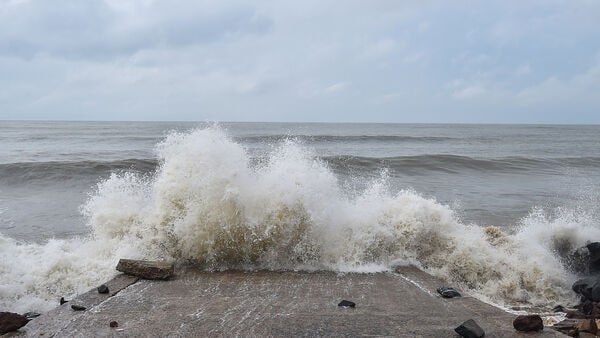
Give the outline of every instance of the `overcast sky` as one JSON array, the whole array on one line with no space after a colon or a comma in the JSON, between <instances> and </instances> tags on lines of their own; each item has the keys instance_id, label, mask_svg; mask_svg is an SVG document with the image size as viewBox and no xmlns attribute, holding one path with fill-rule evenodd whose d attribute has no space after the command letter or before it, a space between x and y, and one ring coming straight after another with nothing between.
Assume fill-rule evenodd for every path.
<instances>
[{"instance_id":1,"label":"overcast sky","mask_svg":"<svg viewBox=\"0 0 600 338\"><path fill-rule=\"evenodd\" d=\"M52 0L0 0L0 119L286 121L524 123L600 123L600 0L535 1L354 1L350 0L252 1Z\"/></svg>"}]
</instances>

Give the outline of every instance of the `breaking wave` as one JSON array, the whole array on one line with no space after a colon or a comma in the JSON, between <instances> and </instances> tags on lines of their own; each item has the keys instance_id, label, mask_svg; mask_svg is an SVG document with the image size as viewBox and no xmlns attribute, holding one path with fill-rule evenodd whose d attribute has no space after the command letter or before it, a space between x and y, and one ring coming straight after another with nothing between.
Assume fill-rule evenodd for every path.
<instances>
[{"instance_id":1,"label":"breaking wave","mask_svg":"<svg viewBox=\"0 0 600 338\"><path fill-rule=\"evenodd\" d=\"M368 272L385 271L398 264L415 264L426 271L489 301L502 304L521 302L542 305L573 301L569 286L574 278L561 263L561 254L583 245L591 238L600 238L600 232L594 215L583 210L534 211L515 229L463 224L451 208L409 190L390 192L385 174L369 183L364 191L344 191L330 167L307 149L291 141L285 141L276 147L264 162L253 163L244 148L233 141L219 128L214 127L183 133L173 133L157 146L158 167L154 173L120 172L99 183L82 208L92 232L88 239L52 240L45 244L20 243L0 235L0 307L15 311L48 310L61 297L82 292L110 278L119 257L173 260L181 264L190 263L199 264L210 270L243 269L327 270Z\"/></svg>"}]
</instances>

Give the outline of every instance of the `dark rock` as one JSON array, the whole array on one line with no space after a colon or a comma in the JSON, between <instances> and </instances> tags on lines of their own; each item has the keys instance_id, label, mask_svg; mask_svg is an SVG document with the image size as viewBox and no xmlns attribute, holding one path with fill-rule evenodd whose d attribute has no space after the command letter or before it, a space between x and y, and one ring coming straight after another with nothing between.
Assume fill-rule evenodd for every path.
<instances>
[{"instance_id":1,"label":"dark rock","mask_svg":"<svg viewBox=\"0 0 600 338\"><path fill-rule=\"evenodd\" d=\"M581 320L577 323L576 328L577 328L579 332L587 332L591 333L595 335L598 331L598 328L595 320L593 319L584 319L586 320Z\"/></svg>"},{"instance_id":2,"label":"dark rock","mask_svg":"<svg viewBox=\"0 0 600 338\"><path fill-rule=\"evenodd\" d=\"M558 305L556 306L551 310L556 313L557 312L564 312L562 313L566 312L566 307L565 309L562 305Z\"/></svg>"},{"instance_id":3,"label":"dark rock","mask_svg":"<svg viewBox=\"0 0 600 338\"><path fill-rule=\"evenodd\" d=\"M461 297L461 294L457 291L454 289L450 287L440 287L436 289L437 292L445 298L450 298Z\"/></svg>"},{"instance_id":4,"label":"dark rock","mask_svg":"<svg viewBox=\"0 0 600 338\"><path fill-rule=\"evenodd\" d=\"M592 274L600 272L600 242L594 242L586 245L586 247L589 251L589 266L588 271L591 275Z\"/></svg>"},{"instance_id":5,"label":"dark rock","mask_svg":"<svg viewBox=\"0 0 600 338\"><path fill-rule=\"evenodd\" d=\"M164 280L170 278L174 272L174 263L155 261L136 260L124 259L120 259L116 269L124 273L146 279L160 279Z\"/></svg>"},{"instance_id":6,"label":"dark rock","mask_svg":"<svg viewBox=\"0 0 600 338\"><path fill-rule=\"evenodd\" d=\"M27 324L29 320L24 316L20 314L8 312L0 312L0 336L9 332L15 331Z\"/></svg>"},{"instance_id":7,"label":"dark rock","mask_svg":"<svg viewBox=\"0 0 600 338\"><path fill-rule=\"evenodd\" d=\"M31 319L39 317L41 314L34 312L26 312L28 313L24 313L23 316L24 316L28 319L30 320Z\"/></svg>"},{"instance_id":8,"label":"dark rock","mask_svg":"<svg viewBox=\"0 0 600 338\"><path fill-rule=\"evenodd\" d=\"M587 277L579 280L575 282L572 286L573 291L579 294L586 300L596 302L600 302L600 276L596 276L594 277Z\"/></svg>"},{"instance_id":9,"label":"dark rock","mask_svg":"<svg viewBox=\"0 0 600 338\"><path fill-rule=\"evenodd\" d=\"M589 317L591 316L589 316L584 314L583 312L579 311L567 311L566 314L566 318L573 319L585 319Z\"/></svg>"},{"instance_id":10,"label":"dark rock","mask_svg":"<svg viewBox=\"0 0 600 338\"><path fill-rule=\"evenodd\" d=\"M484 337L485 333L482 328L478 326L476 322L472 319L469 319L457 327L455 328L455 332L459 334L461 337L468 338L479 338Z\"/></svg>"},{"instance_id":11,"label":"dark rock","mask_svg":"<svg viewBox=\"0 0 600 338\"><path fill-rule=\"evenodd\" d=\"M71 308L76 311L81 311L86 310L86 307L78 305L71 305Z\"/></svg>"},{"instance_id":12,"label":"dark rock","mask_svg":"<svg viewBox=\"0 0 600 338\"><path fill-rule=\"evenodd\" d=\"M110 325L111 328L115 328L118 327L118 322L116 321L111 321L109 325Z\"/></svg>"},{"instance_id":13,"label":"dark rock","mask_svg":"<svg viewBox=\"0 0 600 338\"><path fill-rule=\"evenodd\" d=\"M593 310L595 306L594 303L588 300L583 303L581 307L581 311L586 315L591 315Z\"/></svg>"},{"instance_id":14,"label":"dark rock","mask_svg":"<svg viewBox=\"0 0 600 338\"><path fill-rule=\"evenodd\" d=\"M581 275L586 275L589 273L590 251L585 247L581 247L572 252L565 257L564 262L567 269L576 274Z\"/></svg>"},{"instance_id":15,"label":"dark rock","mask_svg":"<svg viewBox=\"0 0 600 338\"><path fill-rule=\"evenodd\" d=\"M109 288L105 285L103 284L97 288L98 292L98 293L102 294L106 294L109 293Z\"/></svg>"},{"instance_id":16,"label":"dark rock","mask_svg":"<svg viewBox=\"0 0 600 338\"><path fill-rule=\"evenodd\" d=\"M538 315L521 315L517 316L513 322L513 327L518 331L526 332L543 330L543 326L544 327L542 318Z\"/></svg>"},{"instance_id":17,"label":"dark rock","mask_svg":"<svg viewBox=\"0 0 600 338\"><path fill-rule=\"evenodd\" d=\"M342 300L338 305L338 306L343 307L351 307L353 308L357 305L354 302L346 300Z\"/></svg>"},{"instance_id":18,"label":"dark rock","mask_svg":"<svg viewBox=\"0 0 600 338\"><path fill-rule=\"evenodd\" d=\"M578 322L578 320L574 319L566 319L562 321L554 324L552 327L555 330L563 332L567 332L567 331L575 329Z\"/></svg>"},{"instance_id":19,"label":"dark rock","mask_svg":"<svg viewBox=\"0 0 600 338\"><path fill-rule=\"evenodd\" d=\"M60 305L64 305L62 304L69 302L65 300L64 297L61 297L59 303L60 301Z\"/></svg>"}]
</instances>

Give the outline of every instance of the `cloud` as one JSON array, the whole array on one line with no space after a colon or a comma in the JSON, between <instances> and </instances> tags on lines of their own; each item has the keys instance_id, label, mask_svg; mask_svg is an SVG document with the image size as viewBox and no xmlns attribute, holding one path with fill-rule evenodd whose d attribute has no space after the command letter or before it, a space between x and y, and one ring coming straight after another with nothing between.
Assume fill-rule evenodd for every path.
<instances>
[{"instance_id":1,"label":"cloud","mask_svg":"<svg viewBox=\"0 0 600 338\"><path fill-rule=\"evenodd\" d=\"M204 6L191 6L180 0L166 2L154 1L132 1L124 5L114 1L77 1L59 0L50 2L30 0L16 3L0 4L0 55L28 58L45 54L58 57L92 59L113 57L117 55L129 55L145 49L172 48L181 48L192 45L204 44L224 39L232 39L249 34L264 34L272 23L266 18L259 15L254 8L246 6L222 6L217 3L204 2Z\"/></svg>"},{"instance_id":2,"label":"cloud","mask_svg":"<svg viewBox=\"0 0 600 338\"><path fill-rule=\"evenodd\" d=\"M598 63L596 56L600 51L600 3L586 0L510 3L495 0L484 3L461 1L450 3L431 1L414 2L380 1L372 3L356 0L340 3L332 0L280 1L182 1L130 0L78 1L0 0L0 118L87 119L214 119L220 120L453 122L523 121L523 110L528 112L528 122L549 122L574 101L584 120L599 123L600 118L588 118L598 106Z\"/></svg>"}]
</instances>

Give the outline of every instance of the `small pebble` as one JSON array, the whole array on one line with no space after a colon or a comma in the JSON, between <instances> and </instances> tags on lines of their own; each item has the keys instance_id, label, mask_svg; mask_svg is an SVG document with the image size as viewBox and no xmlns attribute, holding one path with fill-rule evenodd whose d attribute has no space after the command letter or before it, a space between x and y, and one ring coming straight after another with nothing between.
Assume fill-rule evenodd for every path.
<instances>
[{"instance_id":1,"label":"small pebble","mask_svg":"<svg viewBox=\"0 0 600 338\"><path fill-rule=\"evenodd\" d=\"M34 312L28 312L22 315L28 319L32 319L40 316L41 314Z\"/></svg>"},{"instance_id":2,"label":"small pebble","mask_svg":"<svg viewBox=\"0 0 600 338\"><path fill-rule=\"evenodd\" d=\"M76 311L81 311L86 310L86 307L78 305L71 305L71 308Z\"/></svg>"},{"instance_id":3,"label":"small pebble","mask_svg":"<svg viewBox=\"0 0 600 338\"><path fill-rule=\"evenodd\" d=\"M109 293L109 289L106 285L102 284L104 285L99 286L97 289L100 294L104 294Z\"/></svg>"},{"instance_id":4,"label":"small pebble","mask_svg":"<svg viewBox=\"0 0 600 338\"><path fill-rule=\"evenodd\" d=\"M440 287L436 290L442 297L446 298L450 298L461 297L461 294L454 289L450 287Z\"/></svg>"},{"instance_id":5,"label":"small pebble","mask_svg":"<svg viewBox=\"0 0 600 338\"><path fill-rule=\"evenodd\" d=\"M342 300L338 305L338 306L343 307L350 307L354 308L356 305L355 303L347 300Z\"/></svg>"},{"instance_id":6,"label":"small pebble","mask_svg":"<svg viewBox=\"0 0 600 338\"><path fill-rule=\"evenodd\" d=\"M110 323L110 327L113 328L118 327L118 322L116 321L111 321Z\"/></svg>"}]
</instances>

